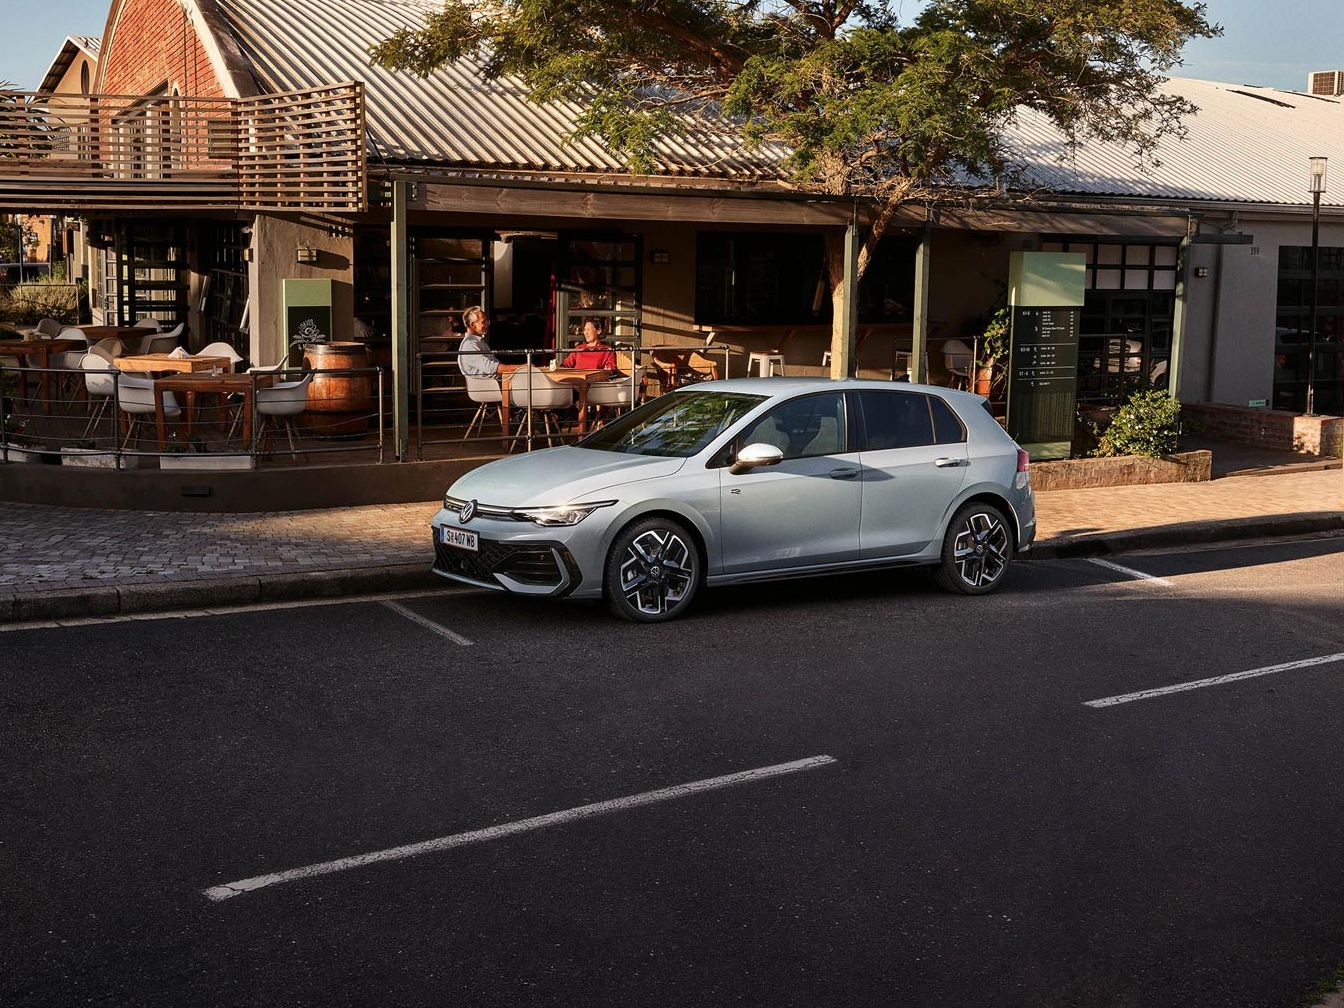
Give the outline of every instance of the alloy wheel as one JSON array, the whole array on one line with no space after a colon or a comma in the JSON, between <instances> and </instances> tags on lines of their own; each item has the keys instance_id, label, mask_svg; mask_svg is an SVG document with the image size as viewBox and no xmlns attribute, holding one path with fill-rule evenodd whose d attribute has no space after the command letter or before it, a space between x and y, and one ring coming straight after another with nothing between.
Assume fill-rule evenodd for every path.
<instances>
[{"instance_id":1,"label":"alloy wheel","mask_svg":"<svg viewBox=\"0 0 1344 1008\"><path fill-rule=\"evenodd\" d=\"M968 514L957 531L953 552L953 560L958 577L968 588L981 589L993 584L1001 577L1008 566L1011 554L1011 539L1004 522L997 514L978 510Z\"/></svg>"},{"instance_id":2,"label":"alloy wheel","mask_svg":"<svg viewBox=\"0 0 1344 1008\"><path fill-rule=\"evenodd\" d=\"M655 528L642 532L628 543L621 560L619 570L619 590L632 608L646 616L660 616L678 604L694 590L696 577L694 548L676 531L666 528Z\"/></svg>"}]
</instances>

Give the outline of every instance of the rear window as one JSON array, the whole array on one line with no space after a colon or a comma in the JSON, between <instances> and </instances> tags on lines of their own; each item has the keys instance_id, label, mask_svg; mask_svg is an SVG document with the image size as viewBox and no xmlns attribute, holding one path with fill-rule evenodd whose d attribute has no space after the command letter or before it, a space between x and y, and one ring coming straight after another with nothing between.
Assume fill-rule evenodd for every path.
<instances>
[{"instance_id":1,"label":"rear window","mask_svg":"<svg viewBox=\"0 0 1344 1008\"><path fill-rule=\"evenodd\" d=\"M927 396L912 392L860 391L858 395L863 417L865 433L863 450L877 451L935 444L934 427Z\"/></svg>"},{"instance_id":2,"label":"rear window","mask_svg":"<svg viewBox=\"0 0 1344 1008\"><path fill-rule=\"evenodd\" d=\"M960 443L966 441L966 431L960 420L950 406L938 396L934 395L928 397L933 420L935 437L938 444Z\"/></svg>"}]
</instances>

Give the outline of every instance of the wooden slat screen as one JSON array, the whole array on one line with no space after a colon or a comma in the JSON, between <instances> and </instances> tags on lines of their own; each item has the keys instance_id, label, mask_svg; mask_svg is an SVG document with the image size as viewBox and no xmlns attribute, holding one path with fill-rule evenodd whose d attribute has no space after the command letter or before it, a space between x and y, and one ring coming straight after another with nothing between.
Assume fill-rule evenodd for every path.
<instances>
[{"instance_id":1,"label":"wooden slat screen","mask_svg":"<svg viewBox=\"0 0 1344 1008\"><path fill-rule=\"evenodd\" d=\"M359 82L237 100L168 95L145 96L44 94L0 90L0 208L31 211L96 209L181 208L361 212L367 208L363 86Z\"/></svg>"}]
</instances>

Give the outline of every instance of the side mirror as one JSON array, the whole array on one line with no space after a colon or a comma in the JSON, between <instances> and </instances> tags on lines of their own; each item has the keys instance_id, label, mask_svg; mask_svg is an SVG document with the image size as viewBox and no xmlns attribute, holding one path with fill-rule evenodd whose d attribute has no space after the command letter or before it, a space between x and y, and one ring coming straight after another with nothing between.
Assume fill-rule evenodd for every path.
<instances>
[{"instance_id":1,"label":"side mirror","mask_svg":"<svg viewBox=\"0 0 1344 1008\"><path fill-rule=\"evenodd\" d=\"M738 453L730 471L735 474L740 474L759 467L777 465L783 460L783 453L781 449L775 446L763 443L754 443L746 446Z\"/></svg>"}]
</instances>

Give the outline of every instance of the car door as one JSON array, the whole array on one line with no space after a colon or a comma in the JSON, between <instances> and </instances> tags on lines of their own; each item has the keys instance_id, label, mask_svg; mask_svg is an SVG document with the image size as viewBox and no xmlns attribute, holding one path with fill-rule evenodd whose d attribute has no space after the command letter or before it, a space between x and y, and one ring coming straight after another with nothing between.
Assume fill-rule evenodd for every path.
<instances>
[{"instance_id":1,"label":"car door","mask_svg":"<svg viewBox=\"0 0 1344 1008\"><path fill-rule=\"evenodd\" d=\"M935 394L885 389L852 392L861 418L862 512L859 535L861 556L865 559L896 557L918 553L936 537L942 518L964 483L968 462L965 427L944 400Z\"/></svg>"},{"instance_id":2,"label":"car door","mask_svg":"<svg viewBox=\"0 0 1344 1008\"><path fill-rule=\"evenodd\" d=\"M845 397L839 392L804 394L776 406L757 420L750 421L721 459L721 538L723 572L729 574L783 569L855 560L859 552L860 482L861 467L857 452L851 450ZM784 454L783 462L739 473L731 472L731 460L743 446L761 442L778 446Z\"/></svg>"}]
</instances>

